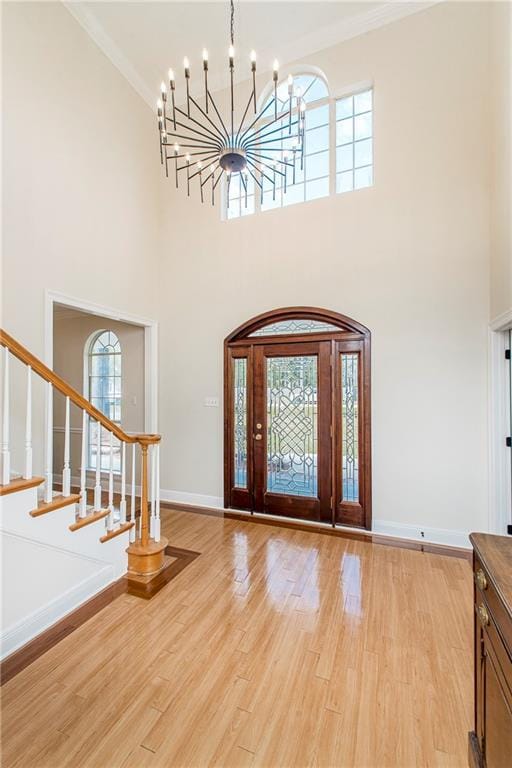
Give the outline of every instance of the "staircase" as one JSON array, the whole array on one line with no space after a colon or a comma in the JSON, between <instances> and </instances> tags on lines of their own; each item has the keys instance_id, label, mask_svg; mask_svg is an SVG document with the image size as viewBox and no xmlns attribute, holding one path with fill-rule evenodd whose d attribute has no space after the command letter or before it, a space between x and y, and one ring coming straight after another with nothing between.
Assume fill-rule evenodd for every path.
<instances>
[{"instance_id":1,"label":"staircase","mask_svg":"<svg viewBox=\"0 0 512 768\"><path fill-rule=\"evenodd\" d=\"M160 436L153 434L129 435L99 411L87 400L7 333L0 329L0 344L3 348L3 376L1 466L0 494L2 507L2 527L13 535L30 537L30 519L34 527L35 539L52 543L60 530L66 541L82 536L88 554L97 558L99 548L117 545L121 559L117 556L115 571L124 570L133 575L150 577L160 571L164 563L164 550L168 543L160 531ZM25 405L23 472L17 475L11 471L10 419L12 410L10 386L11 374L10 368L13 358L22 364L26 372L26 392L15 392L17 397L24 397ZM35 380L40 381L45 389L44 470L38 477L33 474L32 387ZM65 417L62 479L59 489L54 481L53 430L53 400L55 391L65 398ZM70 411L73 406L82 412L80 486L72 493L70 457ZM91 420L96 423L97 447L94 486L90 488L90 504L87 492L87 464L89 427ZM119 507L114 506L114 437L119 441L121 458ZM102 429L108 434L109 458L108 481L102 478L100 454ZM136 487L136 463L140 462L140 489Z\"/></svg>"}]
</instances>

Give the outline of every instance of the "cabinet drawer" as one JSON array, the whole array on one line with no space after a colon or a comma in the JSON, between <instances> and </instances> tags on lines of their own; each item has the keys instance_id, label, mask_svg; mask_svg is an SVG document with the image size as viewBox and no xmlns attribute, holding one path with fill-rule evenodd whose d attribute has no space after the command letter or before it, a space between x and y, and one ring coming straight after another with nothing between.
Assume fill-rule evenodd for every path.
<instances>
[{"instance_id":1,"label":"cabinet drawer","mask_svg":"<svg viewBox=\"0 0 512 768\"><path fill-rule=\"evenodd\" d=\"M475 554L474 564L475 594L476 610L483 603L491 615L498 630L510 662L512 659L512 621L507 613L487 571ZM509 680L509 684L512 689L512 680Z\"/></svg>"}]
</instances>

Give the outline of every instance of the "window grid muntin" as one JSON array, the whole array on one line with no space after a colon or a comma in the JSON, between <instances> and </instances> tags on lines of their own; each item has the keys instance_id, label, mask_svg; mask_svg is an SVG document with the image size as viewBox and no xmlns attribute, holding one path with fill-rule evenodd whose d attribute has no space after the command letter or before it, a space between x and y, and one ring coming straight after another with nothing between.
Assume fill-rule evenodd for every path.
<instances>
[{"instance_id":1,"label":"window grid muntin","mask_svg":"<svg viewBox=\"0 0 512 768\"><path fill-rule=\"evenodd\" d=\"M374 90L372 85L332 98L329 95L315 101L307 112L325 105L329 105L328 122L315 126L312 130L329 125L329 142L325 149L310 154L309 158L324 151L329 153L329 174L324 176L316 176L310 179L306 177L294 186L303 186L301 199L283 203L284 195L281 186L276 187L276 204L266 207L262 207L260 188L255 185L253 213L261 212L279 207L285 207L310 200L374 186ZM355 118L366 115L371 115L371 135L341 143L337 142L337 129L338 123L345 119L350 118L355 126ZM355 159L356 149L355 145L369 139L371 143L371 162L357 165ZM341 146L352 146L352 167L344 171L338 170L338 155L337 151ZM319 181L328 178L328 192L317 197L308 198L306 184ZM337 110L337 104L351 98L352 106L352 113L344 117L338 117ZM371 104L370 108L356 108L356 97L370 93ZM345 173L351 173L351 188L338 190L338 180ZM369 170L369 182L356 185L356 172ZM316 79L322 82L327 86L320 76L309 74L295 76L295 80L301 77L311 77L311 81L304 94L312 87ZM288 192L294 185L287 183ZM273 116L269 116L265 122L270 122ZM304 161L306 166L307 161L305 153ZM242 211L242 216L249 214ZM281 100L282 106L287 102Z\"/></svg>"},{"instance_id":2,"label":"window grid muntin","mask_svg":"<svg viewBox=\"0 0 512 768\"><path fill-rule=\"evenodd\" d=\"M90 343L88 355L87 385L88 389L87 396L91 404L116 424L121 424L122 384L122 353L119 339L113 331L104 330L98 333ZM100 471L110 471L110 435L108 431L93 419L89 419L87 468L95 472L98 447L98 432L99 434L100 462ZM113 471L117 473L121 472L121 452L120 441L114 435L113 440ZM108 357L107 363L109 370L107 374L98 372L98 365ZM93 392L93 383L105 382L106 386L100 386L99 391Z\"/></svg>"},{"instance_id":3,"label":"window grid muntin","mask_svg":"<svg viewBox=\"0 0 512 768\"><path fill-rule=\"evenodd\" d=\"M335 98L334 115L335 119L334 126L335 148L335 192L339 194L373 186L373 168L374 164L373 147L374 128L373 117L373 87L369 87L336 99ZM371 118L371 135L355 139L355 121L357 117L361 117L369 114ZM356 165L356 145L370 141L371 162ZM352 161L351 168L340 170L338 166L338 149L350 146L352 150ZM338 142L338 125L351 120L352 130L352 140ZM356 171L366 170L370 171L370 182L356 187ZM356 97L370 94L370 108L356 110ZM351 113L338 117L338 105L349 100L353 103ZM338 182L344 177L351 173L351 185L345 189L338 189Z\"/></svg>"}]
</instances>

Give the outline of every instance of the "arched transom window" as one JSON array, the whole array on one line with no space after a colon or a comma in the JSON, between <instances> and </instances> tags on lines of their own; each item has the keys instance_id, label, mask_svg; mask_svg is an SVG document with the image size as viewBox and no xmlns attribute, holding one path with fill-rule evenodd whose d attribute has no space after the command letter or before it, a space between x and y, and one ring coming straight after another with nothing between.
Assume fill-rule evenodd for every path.
<instances>
[{"instance_id":1,"label":"arched transom window","mask_svg":"<svg viewBox=\"0 0 512 768\"><path fill-rule=\"evenodd\" d=\"M108 418L117 424L121 424L122 372L122 360L121 347L118 337L113 331L103 330L92 337L87 355L88 371L88 398L92 404ZM100 463L100 470L110 470L110 439L105 429L100 429L96 423L91 420L89 431L89 467L96 469L98 454L101 458ZM114 438L113 468L115 472L120 470L120 455L118 439Z\"/></svg>"}]
</instances>

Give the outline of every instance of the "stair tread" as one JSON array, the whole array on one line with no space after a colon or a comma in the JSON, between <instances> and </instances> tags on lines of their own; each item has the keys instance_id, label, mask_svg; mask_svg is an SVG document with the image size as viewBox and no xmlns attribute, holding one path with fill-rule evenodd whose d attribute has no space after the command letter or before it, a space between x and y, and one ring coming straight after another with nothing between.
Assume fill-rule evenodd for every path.
<instances>
[{"instance_id":1,"label":"stair tread","mask_svg":"<svg viewBox=\"0 0 512 768\"><path fill-rule=\"evenodd\" d=\"M0 486L0 496L7 495L19 491L38 486L44 482L44 477L33 477L29 479L18 477L16 479L12 479L8 484Z\"/></svg>"},{"instance_id":2,"label":"stair tread","mask_svg":"<svg viewBox=\"0 0 512 768\"><path fill-rule=\"evenodd\" d=\"M72 494L66 497L61 495L56 496L48 503L43 501L38 504L37 508L31 511L30 514L32 517L36 517L69 505L78 503L80 499L80 494Z\"/></svg>"},{"instance_id":3,"label":"stair tread","mask_svg":"<svg viewBox=\"0 0 512 768\"><path fill-rule=\"evenodd\" d=\"M107 532L104 536L100 537L100 542L103 543L125 532L130 530L134 526L135 522L127 522L122 525L118 528L111 531Z\"/></svg>"},{"instance_id":4,"label":"stair tread","mask_svg":"<svg viewBox=\"0 0 512 768\"><path fill-rule=\"evenodd\" d=\"M109 509L104 509L94 512L94 511L81 518L77 517L75 522L69 526L69 531L75 531L80 529L97 521L105 518L109 513Z\"/></svg>"}]
</instances>

